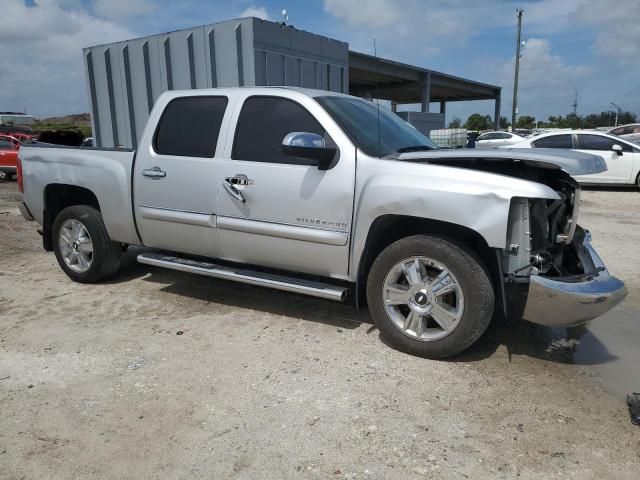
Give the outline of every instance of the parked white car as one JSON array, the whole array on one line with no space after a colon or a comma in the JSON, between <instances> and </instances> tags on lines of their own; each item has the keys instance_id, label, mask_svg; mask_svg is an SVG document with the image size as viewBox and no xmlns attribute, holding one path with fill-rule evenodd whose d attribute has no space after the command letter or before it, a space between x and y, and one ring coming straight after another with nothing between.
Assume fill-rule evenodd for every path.
<instances>
[{"instance_id":1,"label":"parked white car","mask_svg":"<svg viewBox=\"0 0 640 480\"><path fill-rule=\"evenodd\" d=\"M640 141L640 123L634 123L616 127L605 131L611 135L617 136L631 142L638 144Z\"/></svg>"},{"instance_id":2,"label":"parked white car","mask_svg":"<svg viewBox=\"0 0 640 480\"><path fill-rule=\"evenodd\" d=\"M586 175L574 176L580 183L589 184L613 184L636 185L640 188L640 146L621 138L594 130L552 132L526 139L521 142L511 146L510 148L538 148L573 149L582 152L599 155L605 160L608 169L604 172Z\"/></svg>"},{"instance_id":3,"label":"parked white car","mask_svg":"<svg viewBox=\"0 0 640 480\"><path fill-rule=\"evenodd\" d=\"M497 148L505 146L513 145L522 141L526 138L509 132L499 131L495 131L493 132L487 132L480 135L476 141L476 148Z\"/></svg>"}]
</instances>

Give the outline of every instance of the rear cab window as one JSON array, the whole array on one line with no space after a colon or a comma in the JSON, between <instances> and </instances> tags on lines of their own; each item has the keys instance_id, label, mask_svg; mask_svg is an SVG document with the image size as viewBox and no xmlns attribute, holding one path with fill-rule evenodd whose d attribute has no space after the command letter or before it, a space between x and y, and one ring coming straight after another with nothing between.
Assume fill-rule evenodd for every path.
<instances>
[{"instance_id":1,"label":"rear cab window","mask_svg":"<svg viewBox=\"0 0 640 480\"><path fill-rule=\"evenodd\" d=\"M573 148L572 143L572 134L560 134L558 135L553 135L541 138L532 142L532 146L536 148L562 148L569 149Z\"/></svg>"},{"instance_id":2,"label":"rear cab window","mask_svg":"<svg viewBox=\"0 0 640 480\"><path fill-rule=\"evenodd\" d=\"M211 158L215 156L216 148L223 119L229 98L220 96L193 96L176 98L170 101L163 112L155 132L153 142L153 150L160 155Z\"/></svg>"}]
</instances>

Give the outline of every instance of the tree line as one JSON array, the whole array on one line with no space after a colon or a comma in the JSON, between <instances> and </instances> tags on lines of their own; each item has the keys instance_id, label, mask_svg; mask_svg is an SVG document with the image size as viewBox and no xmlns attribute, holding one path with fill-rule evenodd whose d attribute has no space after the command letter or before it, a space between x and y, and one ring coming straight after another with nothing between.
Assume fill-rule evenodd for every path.
<instances>
[{"instance_id":1,"label":"tree line","mask_svg":"<svg viewBox=\"0 0 640 480\"><path fill-rule=\"evenodd\" d=\"M611 126L613 127L615 122L615 112L607 111L582 116L572 113L565 115L549 116L547 120L536 120L534 116L524 115L517 118L516 124L516 128L530 129L535 128L563 128L584 129ZM493 118L488 115L482 115L478 113L474 113L467 118L466 122L463 123L461 119L457 117L452 120L449 124L449 128L465 128L469 130L489 130L494 128ZM618 113L618 125L622 125L637 122L637 115L628 111ZM507 118L503 116L500 119L500 129L506 130L511 124Z\"/></svg>"}]
</instances>

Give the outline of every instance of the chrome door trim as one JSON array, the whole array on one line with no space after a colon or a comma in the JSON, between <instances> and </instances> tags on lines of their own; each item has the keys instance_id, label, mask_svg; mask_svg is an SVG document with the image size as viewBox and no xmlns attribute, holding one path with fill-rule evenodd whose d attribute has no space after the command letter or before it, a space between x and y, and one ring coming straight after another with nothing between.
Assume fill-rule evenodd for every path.
<instances>
[{"instance_id":1,"label":"chrome door trim","mask_svg":"<svg viewBox=\"0 0 640 480\"><path fill-rule=\"evenodd\" d=\"M343 246L347 244L349 233L345 232L284 224L252 220L235 217L221 216L217 216L217 228L253 234L284 238L315 243L339 246Z\"/></svg>"},{"instance_id":2,"label":"chrome door trim","mask_svg":"<svg viewBox=\"0 0 640 480\"><path fill-rule=\"evenodd\" d=\"M216 215L202 212L185 211L145 205L141 205L139 208L142 217L149 220L155 220L194 225L216 228Z\"/></svg>"}]
</instances>

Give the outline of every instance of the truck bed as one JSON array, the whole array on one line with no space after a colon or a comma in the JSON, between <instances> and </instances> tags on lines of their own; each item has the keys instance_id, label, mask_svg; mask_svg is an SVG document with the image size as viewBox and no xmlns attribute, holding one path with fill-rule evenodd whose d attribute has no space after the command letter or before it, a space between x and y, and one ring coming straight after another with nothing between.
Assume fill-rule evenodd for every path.
<instances>
[{"instance_id":1,"label":"truck bed","mask_svg":"<svg viewBox=\"0 0 640 480\"><path fill-rule=\"evenodd\" d=\"M42 225L44 216L44 199L58 188L68 187L87 190L95 195L110 237L116 241L129 244L139 244L140 240L136 231L132 207L132 187L131 178L135 157L135 150L86 147L70 147L40 143L22 145L19 152L25 188L24 201L34 218Z\"/></svg>"}]
</instances>

